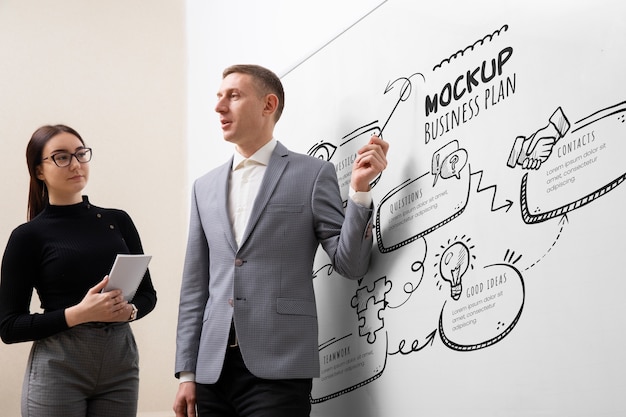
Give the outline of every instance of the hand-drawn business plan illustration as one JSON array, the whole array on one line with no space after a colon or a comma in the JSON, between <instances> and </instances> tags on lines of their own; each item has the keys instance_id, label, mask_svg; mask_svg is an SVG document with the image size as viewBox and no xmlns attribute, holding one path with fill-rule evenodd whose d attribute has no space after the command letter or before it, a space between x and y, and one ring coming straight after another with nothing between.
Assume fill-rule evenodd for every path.
<instances>
[{"instance_id":1,"label":"hand-drawn business plan illustration","mask_svg":"<svg viewBox=\"0 0 626 417\"><path fill-rule=\"evenodd\" d=\"M370 272L356 283L337 276L324 252L319 251L313 273L319 305L321 378L314 380L311 402L324 403L373 383L384 374L388 361L408 361L430 349L447 349L461 353L492 349L512 335L526 313L527 282L554 273L542 267L553 251L585 238L566 234L570 222L587 221L603 214L593 211L594 204L615 192L626 198L626 187L620 186L626 177L626 88L623 80L626 64L617 52L626 43L610 30L571 34L578 18L596 26L599 22L579 15L562 15L562 32L556 23L549 37L523 16L514 15L480 19L466 26L428 22L419 14L420 6L384 5L284 77L292 114L286 111L287 124L280 132L279 140L297 139L300 150L334 163L343 199L348 199L351 168L357 150L375 133L390 142L389 168L371 183L375 206L375 237ZM368 32L376 20L378 35ZM549 12L537 25L553 18Z\"/></svg>"}]
</instances>

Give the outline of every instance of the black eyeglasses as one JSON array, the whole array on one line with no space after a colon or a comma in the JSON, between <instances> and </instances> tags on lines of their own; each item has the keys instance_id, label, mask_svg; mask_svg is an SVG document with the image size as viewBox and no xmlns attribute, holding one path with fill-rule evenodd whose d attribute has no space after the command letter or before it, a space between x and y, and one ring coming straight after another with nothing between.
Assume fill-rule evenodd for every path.
<instances>
[{"instance_id":1,"label":"black eyeglasses","mask_svg":"<svg viewBox=\"0 0 626 417\"><path fill-rule=\"evenodd\" d=\"M92 148L83 148L74 153L66 152L58 152L48 157L42 159L42 161L47 159L51 159L58 167L68 167L71 163L72 157L75 157L79 163L86 163L90 161L92 157Z\"/></svg>"}]
</instances>

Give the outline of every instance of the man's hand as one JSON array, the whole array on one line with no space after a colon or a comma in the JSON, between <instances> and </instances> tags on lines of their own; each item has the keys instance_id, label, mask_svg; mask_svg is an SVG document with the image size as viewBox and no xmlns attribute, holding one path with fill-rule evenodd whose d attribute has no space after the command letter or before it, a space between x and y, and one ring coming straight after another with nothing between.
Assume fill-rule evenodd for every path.
<instances>
[{"instance_id":1,"label":"man's hand","mask_svg":"<svg viewBox=\"0 0 626 417\"><path fill-rule=\"evenodd\" d=\"M173 407L176 417L196 417L196 387L195 382L188 381L180 383Z\"/></svg>"},{"instance_id":2,"label":"man's hand","mask_svg":"<svg viewBox=\"0 0 626 417\"><path fill-rule=\"evenodd\" d=\"M389 144L377 136L373 135L367 145L358 150L358 154L353 165L351 177L351 186L356 192L370 191L370 182L376 178L387 166L387 161L386 157L389 146Z\"/></svg>"}]
</instances>

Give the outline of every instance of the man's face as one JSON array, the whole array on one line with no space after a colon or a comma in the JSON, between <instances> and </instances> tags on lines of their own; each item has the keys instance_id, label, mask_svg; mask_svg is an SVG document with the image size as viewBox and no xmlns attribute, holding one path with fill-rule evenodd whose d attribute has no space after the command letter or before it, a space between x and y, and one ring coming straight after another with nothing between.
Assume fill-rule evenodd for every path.
<instances>
[{"instance_id":1,"label":"man's face","mask_svg":"<svg viewBox=\"0 0 626 417\"><path fill-rule=\"evenodd\" d=\"M233 73L228 75L223 79L217 95L218 100L215 109L220 116L220 121L223 133L224 139L239 146L249 146L266 139L259 135L264 131L264 126L267 122L267 118L264 114L265 99L254 86L253 79L249 74Z\"/></svg>"}]
</instances>

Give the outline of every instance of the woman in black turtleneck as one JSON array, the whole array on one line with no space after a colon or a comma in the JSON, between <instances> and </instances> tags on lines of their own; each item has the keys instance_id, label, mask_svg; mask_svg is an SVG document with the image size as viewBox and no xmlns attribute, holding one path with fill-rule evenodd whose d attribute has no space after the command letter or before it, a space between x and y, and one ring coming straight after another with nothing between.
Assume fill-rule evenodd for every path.
<instances>
[{"instance_id":1,"label":"woman in black turtleneck","mask_svg":"<svg viewBox=\"0 0 626 417\"><path fill-rule=\"evenodd\" d=\"M133 299L127 303L119 290L101 293L108 280L107 276L117 254L139 254L143 252L138 233L129 215L122 210L97 208L81 193L88 181L91 150L76 131L64 125L42 126L35 131L28 145L26 155L30 176L29 221L12 231L2 260L0 288L0 336L5 343L34 341L23 386L21 415L31 417L114 416L118 417L135 416L137 411L138 377L138 356L134 338L128 322L141 318L154 309L157 295L147 271ZM43 313L33 313L29 310L33 289L37 290Z\"/></svg>"}]
</instances>

